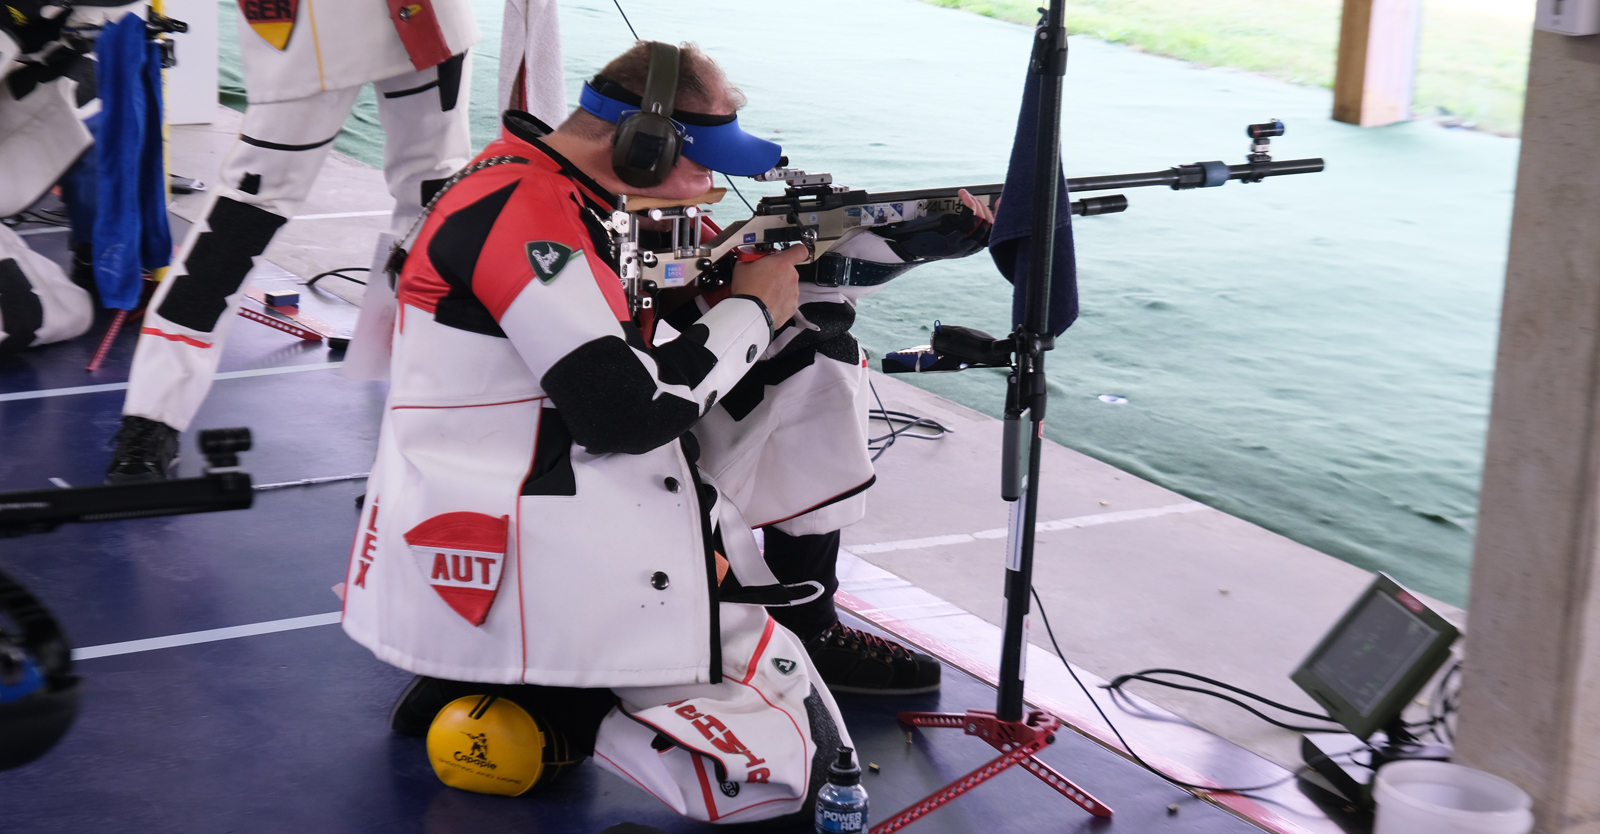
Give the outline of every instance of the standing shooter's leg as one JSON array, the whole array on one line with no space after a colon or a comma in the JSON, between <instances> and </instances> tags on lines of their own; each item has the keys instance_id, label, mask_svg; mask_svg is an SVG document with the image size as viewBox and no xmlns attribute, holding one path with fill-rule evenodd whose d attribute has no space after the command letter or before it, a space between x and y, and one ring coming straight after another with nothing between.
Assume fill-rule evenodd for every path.
<instances>
[{"instance_id":1,"label":"standing shooter's leg","mask_svg":"<svg viewBox=\"0 0 1600 834\"><path fill-rule=\"evenodd\" d=\"M426 204L449 177L466 165L473 157L468 118L471 64L470 53L461 53L437 67L390 78L376 83L379 115L385 134L385 155L384 170L389 189L396 201L391 230L394 235L404 235Z\"/></svg>"},{"instance_id":2,"label":"standing shooter's leg","mask_svg":"<svg viewBox=\"0 0 1600 834\"><path fill-rule=\"evenodd\" d=\"M219 184L180 249L174 268L157 290L148 307L130 373L122 430L107 475L108 483L170 478L177 451L177 433L187 428L208 392L226 339L242 300L246 273L308 193L360 88L347 88L286 102L253 104L246 113L240 137L221 168Z\"/></svg>"}]
</instances>

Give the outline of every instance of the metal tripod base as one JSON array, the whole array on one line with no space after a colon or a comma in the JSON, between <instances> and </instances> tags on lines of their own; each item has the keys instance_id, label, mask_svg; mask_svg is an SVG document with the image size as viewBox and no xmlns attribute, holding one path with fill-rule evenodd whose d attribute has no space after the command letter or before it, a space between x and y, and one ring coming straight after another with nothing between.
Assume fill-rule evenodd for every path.
<instances>
[{"instance_id":1,"label":"metal tripod base","mask_svg":"<svg viewBox=\"0 0 1600 834\"><path fill-rule=\"evenodd\" d=\"M1002 721L993 711L970 710L964 714L918 712L901 712L897 719L904 725L915 727L943 727L963 729L968 735L978 736L1003 754L904 809L890 819L871 828L870 834L886 834L897 831L1011 767L1018 764L1083 809L1098 817L1112 817L1113 811L1058 772L1035 757L1036 753L1055 741L1055 732L1060 726L1060 720L1044 711L1031 711L1022 722Z\"/></svg>"}]
</instances>

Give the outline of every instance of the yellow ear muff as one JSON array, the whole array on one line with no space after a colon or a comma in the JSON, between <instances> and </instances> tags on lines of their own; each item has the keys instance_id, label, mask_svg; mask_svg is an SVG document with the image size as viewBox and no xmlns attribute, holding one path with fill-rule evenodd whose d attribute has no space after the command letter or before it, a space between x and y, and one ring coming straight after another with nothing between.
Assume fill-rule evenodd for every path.
<instances>
[{"instance_id":1,"label":"yellow ear muff","mask_svg":"<svg viewBox=\"0 0 1600 834\"><path fill-rule=\"evenodd\" d=\"M428 731L426 741L427 754L436 774L446 785L473 792L514 796L524 793L537 783L545 771L544 756L546 737L537 721L518 704L490 695L461 697L441 709Z\"/></svg>"}]
</instances>

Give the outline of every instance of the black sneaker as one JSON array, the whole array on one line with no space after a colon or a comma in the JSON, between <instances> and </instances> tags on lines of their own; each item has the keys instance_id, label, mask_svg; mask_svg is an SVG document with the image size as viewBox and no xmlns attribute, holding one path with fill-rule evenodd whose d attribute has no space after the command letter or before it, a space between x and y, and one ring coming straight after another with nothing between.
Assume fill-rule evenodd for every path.
<instances>
[{"instance_id":1,"label":"black sneaker","mask_svg":"<svg viewBox=\"0 0 1600 834\"><path fill-rule=\"evenodd\" d=\"M110 443L115 449L104 480L109 484L170 480L175 474L178 454L178 431L161 422L135 416L123 416L120 430Z\"/></svg>"},{"instance_id":2,"label":"black sneaker","mask_svg":"<svg viewBox=\"0 0 1600 834\"><path fill-rule=\"evenodd\" d=\"M895 642L837 623L804 643L805 647L819 673L832 692L874 695L905 695L932 692L940 688L941 666L937 660L928 655L913 651Z\"/></svg>"},{"instance_id":3,"label":"black sneaker","mask_svg":"<svg viewBox=\"0 0 1600 834\"><path fill-rule=\"evenodd\" d=\"M476 694L487 694L496 687L490 685L465 683L440 679L420 675L413 678L399 696L391 709L389 721L391 729L397 734L412 737L424 737L441 709L456 699Z\"/></svg>"}]
</instances>

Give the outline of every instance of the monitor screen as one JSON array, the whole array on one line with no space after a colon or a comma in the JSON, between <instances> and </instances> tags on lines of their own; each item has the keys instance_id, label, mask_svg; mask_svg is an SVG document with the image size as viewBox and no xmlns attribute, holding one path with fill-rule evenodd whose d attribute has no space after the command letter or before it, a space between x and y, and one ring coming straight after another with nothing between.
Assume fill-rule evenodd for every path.
<instances>
[{"instance_id":1,"label":"monitor screen","mask_svg":"<svg viewBox=\"0 0 1600 834\"><path fill-rule=\"evenodd\" d=\"M1380 573L1333 626L1290 677L1327 710L1331 718L1361 739L1401 721L1402 711L1449 656L1449 647L1460 634L1456 628L1391 579Z\"/></svg>"},{"instance_id":2,"label":"monitor screen","mask_svg":"<svg viewBox=\"0 0 1600 834\"><path fill-rule=\"evenodd\" d=\"M1387 594L1368 594L1346 627L1312 663L1313 671L1363 716L1369 715L1429 647L1439 633Z\"/></svg>"}]
</instances>

